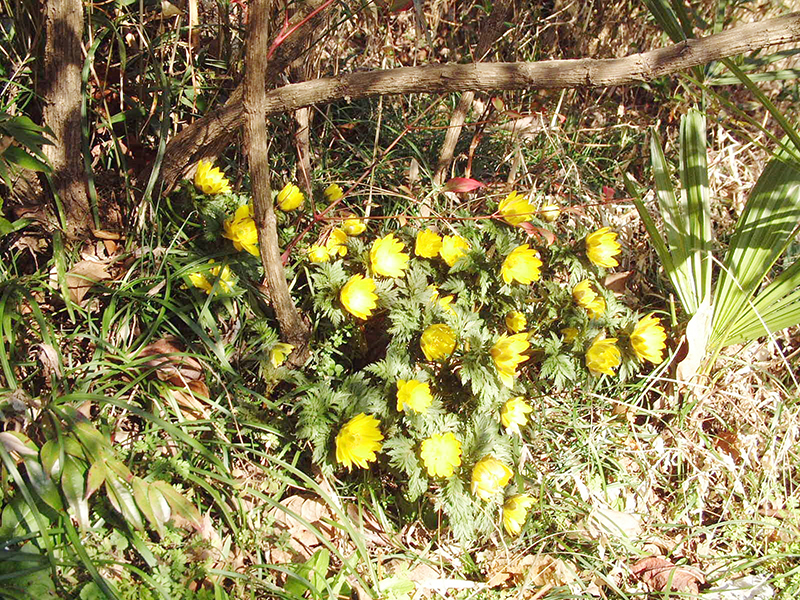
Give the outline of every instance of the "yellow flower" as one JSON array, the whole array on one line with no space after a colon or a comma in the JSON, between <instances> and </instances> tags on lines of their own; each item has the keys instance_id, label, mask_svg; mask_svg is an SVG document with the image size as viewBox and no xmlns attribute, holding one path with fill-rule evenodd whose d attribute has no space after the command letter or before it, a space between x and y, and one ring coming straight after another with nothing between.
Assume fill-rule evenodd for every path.
<instances>
[{"instance_id":1,"label":"yellow flower","mask_svg":"<svg viewBox=\"0 0 800 600\"><path fill-rule=\"evenodd\" d=\"M510 497L506 500L503 506L503 524L505 529L509 535L518 535L527 517L528 510L534 504L534 500L526 494L521 494Z\"/></svg>"},{"instance_id":2,"label":"yellow flower","mask_svg":"<svg viewBox=\"0 0 800 600\"><path fill-rule=\"evenodd\" d=\"M438 299L438 304L441 309L448 313L452 315L456 314L453 308L450 306L455 299L453 295L448 295Z\"/></svg>"},{"instance_id":3,"label":"yellow flower","mask_svg":"<svg viewBox=\"0 0 800 600\"><path fill-rule=\"evenodd\" d=\"M377 305L377 295L374 293L376 288L374 281L370 278L365 278L363 275L357 274L352 276L340 291L340 300L345 309L353 315L364 320L368 318Z\"/></svg>"},{"instance_id":4,"label":"yellow flower","mask_svg":"<svg viewBox=\"0 0 800 600\"><path fill-rule=\"evenodd\" d=\"M294 346L292 344L277 342L270 352L270 361L273 366L277 368L285 361L289 354L294 350Z\"/></svg>"},{"instance_id":5,"label":"yellow flower","mask_svg":"<svg viewBox=\"0 0 800 600\"><path fill-rule=\"evenodd\" d=\"M439 292L435 285L429 285L428 288L431 292L430 302L438 304L441 309L453 315L456 314L453 308L450 306L455 299L453 295L449 295L441 298Z\"/></svg>"},{"instance_id":6,"label":"yellow flower","mask_svg":"<svg viewBox=\"0 0 800 600\"><path fill-rule=\"evenodd\" d=\"M502 423L508 432L521 435L520 426L525 425L528 419L527 415L533 411L532 407L525 401L523 397L519 396L507 401L502 408L500 414Z\"/></svg>"},{"instance_id":7,"label":"yellow flower","mask_svg":"<svg viewBox=\"0 0 800 600\"><path fill-rule=\"evenodd\" d=\"M395 239L393 233L389 233L386 237L376 239L370 251L370 260L372 271L379 275L390 277L402 277L405 271L408 267L409 255L403 252L405 247L403 243Z\"/></svg>"},{"instance_id":8,"label":"yellow flower","mask_svg":"<svg viewBox=\"0 0 800 600\"><path fill-rule=\"evenodd\" d=\"M502 383L508 387L512 387L518 365L530 359L530 357L522 354L531 346L527 340L528 334L524 332L509 336L503 333L499 339L492 347L490 352Z\"/></svg>"},{"instance_id":9,"label":"yellow flower","mask_svg":"<svg viewBox=\"0 0 800 600\"><path fill-rule=\"evenodd\" d=\"M336 438L336 457L338 462L351 470L353 464L361 468L368 468L368 463L376 460L376 452L380 451L383 438L379 428L379 422L376 417L360 413L343 426Z\"/></svg>"},{"instance_id":10,"label":"yellow flower","mask_svg":"<svg viewBox=\"0 0 800 600\"><path fill-rule=\"evenodd\" d=\"M511 469L501 462L490 456L485 456L473 468L471 488L472 493L477 495L481 500L488 501L494 495L501 491L508 483L512 477L512 473Z\"/></svg>"},{"instance_id":11,"label":"yellow flower","mask_svg":"<svg viewBox=\"0 0 800 600\"><path fill-rule=\"evenodd\" d=\"M243 249L255 256L259 256L258 243L258 232L253 217L252 206L248 204L239 207L236 212L233 218L225 221L224 226L223 236L228 239L232 240L235 248L240 251Z\"/></svg>"},{"instance_id":12,"label":"yellow flower","mask_svg":"<svg viewBox=\"0 0 800 600\"><path fill-rule=\"evenodd\" d=\"M422 459L423 463L431 477L449 477L453 475L455 468L461 465L461 443L458 441L453 433L448 432L444 434L435 434L423 441L421 445L420 455Z\"/></svg>"},{"instance_id":13,"label":"yellow flower","mask_svg":"<svg viewBox=\"0 0 800 600\"><path fill-rule=\"evenodd\" d=\"M607 268L612 268L618 266L618 261L613 257L620 253L621 249L620 244L616 241L617 233L610 231L610 227L605 227L586 236L586 253L590 261L596 265Z\"/></svg>"},{"instance_id":14,"label":"yellow flower","mask_svg":"<svg viewBox=\"0 0 800 600\"><path fill-rule=\"evenodd\" d=\"M303 204L305 199L304 195L296 185L292 184L286 184L282 190L278 194L277 199L278 207L285 212L295 210Z\"/></svg>"},{"instance_id":15,"label":"yellow flower","mask_svg":"<svg viewBox=\"0 0 800 600\"><path fill-rule=\"evenodd\" d=\"M342 198L344 194L342 189L337 183L331 183L324 191L324 195L329 204Z\"/></svg>"},{"instance_id":16,"label":"yellow flower","mask_svg":"<svg viewBox=\"0 0 800 600\"><path fill-rule=\"evenodd\" d=\"M337 255L342 257L346 255L348 251L346 245L347 235L341 228L335 228L331 230L328 240L326 243L326 247L331 258L337 257Z\"/></svg>"},{"instance_id":17,"label":"yellow flower","mask_svg":"<svg viewBox=\"0 0 800 600\"><path fill-rule=\"evenodd\" d=\"M555 204L548 204L540 207L539 212L540 217L546 222L551 223L557 220L561 212L559 206Z\"/></svg>"},{"instance_id":18,"label":"yellow flower","mask_svg":"<svg viewBox=\"0 0 800 600\"><path fill-rule=\"evenodd\" d=\"M507 222L512 225L517 225L523 222L530 221L535 210L534 206L524 197L515 192L511 192L506 198L499 203L498 209L500 213Z\"/></svg>"},{"instance_id":19,"label":"yellow flower","mask_svg":"<svg viewBox=\"0 0 800 600\"><path fill-rule=\"evenodd\" d=\"M654 364L658 364L663 361L662 354L666 346L665 342L667 337L664 329L660 322L660 319L651 313L639 321L635 327L630 337L631 344L636 355L639 359L643 361L647 360Z\"/></svg>"},{"instance_id":20,"label":"yellow flower","mask_svg":"<svg viewBox=\"0 0 800 600\"><path fill-rule=\"evenodd\" d=\"M414 380L406 380L398 379L397 384L397 410L402 411L408 408L418 413L424 413L431 404L433 399L429 384Z\"/></svg>"},{"instance_id":21,"label":"yellow flower","mask_svg":"<svg viewBox=\"0 0 800 600\"><path fill-rule=\"evenodd\" d=\"M207 271L215 279L218 284L219 289L225 293L230 292L235 281L235 278L227 265L223 267L215 266ZM196 287L203 290L210 295L214 286L214 280L210 281L203 272L196 272L188 276L191 283ZM211 259L210 264L215 263Z\"/></svg>"},{"instance_id":22,"label":"yellow flower","mask_svg":"<svg viewBox=\"0 0 800 600\"><path fill-rule=\"evenodd\" d=\"M501 270L502 277L505 282L509 284L516 280L524 285L527 285L539 279L542 263L536 250L530 248L528 244L524 244L514 249L506 258L503 263Z\"/></svg>"},{"instance_id":23,"label":"yellow flower","mask_svg":"<svg viewBox=\"0 0 800 600\"><path fill-rule=\"evenodd\" d=\"M469 244L463 237L456 235L445 235L442 240L442 245L439 252L441 256L450 267L454 266L458 259L465 254L469 248Z\"/></svg>"},{"instance_id":24,"label":"yellow flower","mask_svg":"<svg viewBox=\"0 0 800 600\"><path fill-rule=\"evenodd\" d=\"M347 235L352 236L358 236L366 230L366 225L363 220L355 218L348 218L343 223L342 228Z\"/></svg>"},{"instance_id":25,"label":"yellow flower","mask_svg":"<svg viewBox=\"0 0 800 600\"><path fill-rule=\"evenodd\" d=\"M578 305L587 310L590 318L594 319L598 318L604 314L606 308L606 304L604 298L594 290L589 280L583 280L573 288L572 294L575 301Z\"/></svg>"},{"instance_id":26,"label":"yellow flower","mask_svg":"<svg viewBox=\"0 0 800 600\"><path fill-rule=\"evenodd\" d=\"M427 360L431 361L444 359L451 355L455 349L456 341L455 334L451 328L445 324L435 324L428 327L423 333L420 340L420 346Z\"/></svg>"},{"instance_id":27,"label":"yellow flower","mask_svg":"<svg viewBox=\"0 0 800 600\"><path fill-rule=\"evenodd\" d=\"M308 254L308 258L311 262L316 263L324 263L329 261L329 255L328 250L325 246L317 245L312 245L309 249Z\"/></svg>"},{"instance_id":28,"label":"yellow flower","mask_svg":"<svg viewBox=\"0 0 800 600\"><path fill-rule=\"evenodd\" d=\"M417 234L415 245L415 255L426 258L433 258L438 255L442 246L442 237L435 232L429 229L425 229Z\"/></svg>"},{"instance_id":29,"label":"yellow flower","mask_svg":"<svg viewBox=\"0 0 800 600\"><path fill-rule=\"evenodd\" d=\"M612 376L615 374L613 369L617 368L621 362L621 355L620 351L616 345L617 338L606 338L602 339L598 336L586 352L586 366L594 375L605 374Z\"/></svg>"},{"instance_id":30,"label":"yellow flower","mask_svg":"<svg viewBox=\"0 0 800 600\"><path fill-rule=\"evenodd\" d=\"M217 167L213 167L211 162L200 160L194 178L194 184L201 192L211 195L231 192L231 188L227 179Z\"/></svg>"},{"instance_id":31,"label":"yellow flower","mask_svg":"<svg viewBox=\"0 0 800 600\"><path fill-rule=\"evenodd\" d=\"M525 315L517 311L510 311L505 317L505 323L508 329L513 333L518 333L524 330L527 325L527 321Z\"/></svg>"},{"instance_id":32,"label":"yellow flower","mask_svg":"<svg viewBox=\"0 0 800 600\"><path fill-rule=\"evenodd\" d=\"M564 338L564 342L570 344L574 342L579 332L580 331L576 328L571 327L567 327L560 330Z\"/></svg>"}]
</instances>

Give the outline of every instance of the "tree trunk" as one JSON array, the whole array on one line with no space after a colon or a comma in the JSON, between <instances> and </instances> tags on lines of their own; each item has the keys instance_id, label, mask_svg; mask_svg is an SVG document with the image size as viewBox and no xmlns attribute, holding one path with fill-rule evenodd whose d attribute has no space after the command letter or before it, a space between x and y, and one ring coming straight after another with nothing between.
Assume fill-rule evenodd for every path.
<instances>
[{"instance_id":1,"label":"tree trunk","mask_svg":"<svg viewBox=\"0 0 800 600\"><path fill-rule=\"evenodd\" d=\"M46 40L44 60L44 73L38 90L44 101L43 121L55 134L55 145L43 147L53 169L52 178L52 190L62 204L65 232L69 238L80 239L94 226L86 188L86 175L83 163L81 129L81 69L83 61L81 50L81 43L83 36L83 9L82 0L47 0L45 8L45 24Z\"/></svg>"},{"instance_id":2,"label":"tree trunk","mask_svg":"<svg viewBox=\"0 0 800 600\"><path fill-rule=\"evenodd\" d=\"M254 218L258 231L260 253L265 273L265 281L284 340L296 347L291 357L293 363L300 364L307 359L310 328L302 319L291 298L280 255L276 218L271 193L266 120L266 74L268 67L268 30L271 0L251 0L248 39L245 57L245 75L243 85L243 109L245 120L244 139L251 179L254 213Z\"/></svg>"}]
</instances>

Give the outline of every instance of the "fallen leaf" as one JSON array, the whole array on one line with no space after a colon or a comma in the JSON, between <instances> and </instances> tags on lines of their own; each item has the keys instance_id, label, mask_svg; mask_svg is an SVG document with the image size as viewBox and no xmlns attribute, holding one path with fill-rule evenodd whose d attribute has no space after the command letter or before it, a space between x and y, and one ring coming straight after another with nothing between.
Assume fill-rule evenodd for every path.
<instances>
[{"instance_id":1,"label":"fallen leaf","mask_svg":"<svg viewBox=\"0 0 800 600\"><path fill-rule=\"evenodd\" d=\"M162 338L150 344L141 350L140 357L153 356L152 360L145 361L144 365L156 369L156 375L160 380L168 382L176 386L185 386L189 382L203 379L203 367L196 359L187 355L179 348L166 339Z\"/></svg>"},{"instance_id":2,"label":"fallen leaf","mask_svg":"<svg viewBox=\"0 0 800 600\"><path fill-rule=\"evenodd\" d=\"M97 261L87 260L83 260L76 263L69 271L66 275L66 280L70 299L79 306L83 306L83 301L89 290L96 283L100 281L111 279L111 275L106 269L106 264Z\"/></svg>"},{"instance_id":3,"label":"fallen leaf","mask_svg":"<svg viewBox=\"0 0 800 600\"><path fill-rule=\"evenodd\" d=\"M168 391L177 403L184 417L190 419L197 419L199 418L210 419L209 406L207 402L209 396L209 392L205 383L200 380L191 380L186 382L186 386L171 388Z\"/></svg>"},{"instance_id":4,"label":"fallen leaf","mask_svg":"<svg viewBox=\"0 0 800 600\"><path fill-rule=\"evenodd\" d=\"M604 278L602 283L604 287L616 294L624 294L627 290L627 284L633 272L631 271L622 271L624 272L612 273Z\"/></svg>"},{"instance_id":5,"label":"fallen leaf","mask_svg":"<svg viewBox=\"0 0 800 600\"><path fill-rule=\"evenodd\" d=\"M632 573L640 579L653 592L675 592L699 594L699 585L705 582L703 574L695 568L684 566L678 566L666 559L654 555L640 560L631 567Z\"/></svg>"},{"instance_id":6,"label":"fallen leaf","mask_svg":"<svg viewBox=\"0 0 800 600\"><path fill-rule=\"evenodd\" d=\"M271 560L275 562L303 562L309 559L322 544L318 536L304 523L294 517L291 513L295 514L325 535L328 539L332 541L336 531L324 521L334 519L331 509L319 499L294 495L283 499L280 503L285 510L275 507L268 513L274 518L277 526L288 531L289 535L288 545L295 554L272 551Z\"/></svg>"},{"instance_id":7,"label":"fallen leaf","mask_svg":"<svg viewBox=\"0 0 800 600\"><path fill-rule=\"evenodd\" d=\"M508 587L521 584L524 580L526 586L545 588L568 586L572 592L577 592L580 588L577 570L573 564L547 554L527 555L520 557L509 557L504 554L498 556L490 565L487 571L491 574L487 581L487 586L491 588Z\"/></svg>"},{"instance_id":8,"label":"fallen leaf","mask_svg":"<svg viewBox=\"0 0 800 600\"><path fill-rule=\"evenodd\" d=\"M696 376L706 354L707 345L713 322L713 307L709 301L705 299L687 325L685 336L681 343L687 345L687 352L685 358L677 365L676 376L679 386L684 387L688 386Z\"/></svg>"},{"instance_id":9,"label":"fallen leaf","mask_svg":"<svg viewBox=\"0 0 800 600\"><path fill-rule=\"evenodd\" d=\"M55 349L51 344L42 343L38 345L39 353L39 359L42 365L43 370L43 374L48 381L53 376L59 380L62 376L61 366L58 355Z\"/></svg>"},{"instance_id":10,"label":"fallen leaf","mask_svg":"<svg viewBox=\"0 0 800 600\"><path fill-rule=\"evenodd\" d=\"M641 520L639 516L600 506L593 508L587 520L586 528L589 535L592 539L597 539L603 537L623 538L634 539L638 537L642 529Z\"/></svg>"}]
</instances>

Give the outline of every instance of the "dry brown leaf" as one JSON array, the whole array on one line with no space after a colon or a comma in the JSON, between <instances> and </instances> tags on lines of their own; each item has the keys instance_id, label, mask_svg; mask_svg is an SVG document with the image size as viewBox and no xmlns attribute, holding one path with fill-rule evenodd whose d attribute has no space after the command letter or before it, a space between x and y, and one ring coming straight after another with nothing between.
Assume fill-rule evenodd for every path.
<instances>
[{"instance_id":1,"label":"dry brown leaf","mask_svg":"<svg viewBox=\"0 0 800 600\"><path fill-rule=\"evenodd\" d=\"M273 548L271 556L272 562L303 562L309 559L322 544L318 536L303 523L293 517L288 511L296 514L317 529L332 541L336 531L323 520L334 518L330 509L322 500L295 495L282 500L281 504L286 510L274 508L268 513L276 520L276 526L286 529L290 535L288 544L295 555Z\"/></svg>"},{"instance_id":2,"label":"dry brown leaf","mask_svg":"<svg viewBox=\"0 0 800 600\"><path fill-rule=\"evenodd\" d=\"M491 574L487 581L487 586L492 588L507 587L520 584L524 580L527 586L540 587L550 587L569 586L571 590L577 591L579 579L577 571L573 564L552 556L539 554L541 555L526 555L522 557L503 558L495 561L489 568Z\"/></svg>"},{"instance_id":3,"label":"dry brown leaf","mask_svg":"<svg viewBox=\"0 0 800 600\"><path fill-rule=\"evenodd\" d=\"M201 380L203 376L203 367L197 360L184 354L182 350L166 339L162 338L148 345L139 354L143 357L154 356L145 365L156 369L156 374L159 379L177 386L185 386L191 381Z\"/></svg>"},{"instance_id":4,"label":"dry brown leaf","mask_svg":"<svg viewBox=\"0 0 800 600\"><path fill-rule=\"evenodd\" d=\"M200 380L192 380L187 382L186 386L173 388L168 390L177 403L185 418L192 419L203 418L207 419L210 418L209 406L207 402L209 395L209 391L205 383Z\"/></svg>"},{"instance_id":5,"label":"dry brown leaf","mask_svg":"<svg viewBox=\"0 0 800 600\"><path fill-rule=\"evenodd\" d=\"M634 271L623 271L625 272L612 273L606 276L603 280L602 285L611 291L616 294L624 294L627 290L627 284L633 272Z\"/></svg>"},{"instance_id":6,"label":"dry brown leaf","mask_svg":"<svg viewBox=\"0 0 800 600\"><path fill-rule=\"evenodd\" d=\"M62 376L61 366L58 359L58 355L54 347L49 344L43 343L38 345L39 353L39 359L43 368L43 375L49 380L53 375L59 380Z\"/></svg>"},{"instance_id":7,"label":"dry brown leaf","mask_svg":"<svg viewBox=\"0 0 800 600\"><path fill-rule=\"evenodd\" d=\"M678 566L666 559L660 557L652 556L640 560L631 567L632 573L640 579L651 591L660 592L677 592L699 594L699 585L705 582L703 574L693 567Z\"/></svg>"},{"instance_id":8,"label":"dry brown leaf","mask_svg":"<svg viewBox=\"0 0 800 600\"><path fill-rule=\"evenodd\" d=\"M345 506L345 510L348 516L370 544L377 546L385 546L390 544L390 538L376 518L371 512L350 503Z\"/></svg>"},{"instance_id":9,"label":"dry brown leaf","mask_svg":"<svg viewBox=\"0 0 800 600\"><path fill-rule=\"evenodd\" d=\"M576 594L579 589L579 578L577 570L574 564L546 554L540 554L535 557L529 569L526 581L534 586L539 587L551 586L554 587L567 586Z\"/></svg>"},{"instance_id":10,"label":"dry brown leaf","mask_svg":"<svg viewBox=\"0 0 800 600\"><path fill-rule=\"evenodd\" d=\"M70 298L76 305L83 306L83 301L90 288L96 283L100 281L107 280L112 278L111 274L106 270L107 264L101 262L90 260L81 260L74 265L66 275L66 280Z\"/></svg>"}]
</instances>

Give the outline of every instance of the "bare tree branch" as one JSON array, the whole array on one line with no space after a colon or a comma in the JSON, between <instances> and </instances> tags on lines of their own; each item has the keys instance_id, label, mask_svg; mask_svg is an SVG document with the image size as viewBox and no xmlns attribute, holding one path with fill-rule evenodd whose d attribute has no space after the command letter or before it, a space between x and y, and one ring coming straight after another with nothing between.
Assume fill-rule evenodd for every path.
<instances>
[{"instance_id":1,"label":"bare tree branch","mask_svg":"<svg viewBox=\"0 0 800 600\"><path fill-rule=\"evenodd\" d=\"M532 62L434 65L362 72L289 85L273 90L265 96L266 115L295 110L304 106L383 95L418 93L446 93L464 91L492 92L502 90L537 89L560 89L582 87L605 87L645 82L719 59L772 46L800 41L800 13L745 25L701 39L693 39L663 48L618 59L579 59ZM243 123L241 105L230 101L222 109L186 128L168 144L162 174L165 189L169 190L205 153L205 149L221 137L238 129Z\"/></svg>"}]
</instances>

